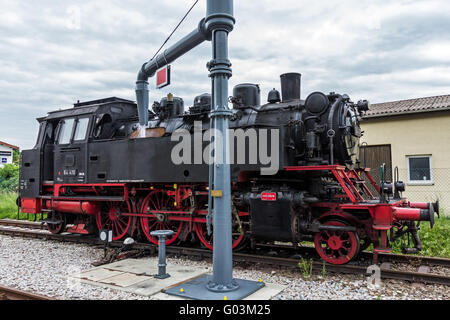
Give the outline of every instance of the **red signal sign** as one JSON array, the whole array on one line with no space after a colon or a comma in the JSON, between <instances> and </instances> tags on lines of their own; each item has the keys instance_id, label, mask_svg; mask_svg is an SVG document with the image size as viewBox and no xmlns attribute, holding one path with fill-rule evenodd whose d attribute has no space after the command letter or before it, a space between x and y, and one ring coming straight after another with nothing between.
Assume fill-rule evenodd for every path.
<instances>
[{"instance_id":1,"label":"red signal sign","mask_svg":"<svg viewBox=\"0 0 450 320\"><path fill-rule=\"evenodd\" d=\"M156 88L159 89L164 87L170 85L170 69L171 71L170 65L168 65L156 71Z\"/></svg>"},{"instance_id":2,"label":"red signal sign","mask_svg":"<svg viewBox=\"0 0 450 320\"><path fill-rule=\"evenodd\" d=\"M261 200L266 201L276 201L276 193L268 192L270 193L262 193L261 196Z\"/></svg>"}]
</instances>

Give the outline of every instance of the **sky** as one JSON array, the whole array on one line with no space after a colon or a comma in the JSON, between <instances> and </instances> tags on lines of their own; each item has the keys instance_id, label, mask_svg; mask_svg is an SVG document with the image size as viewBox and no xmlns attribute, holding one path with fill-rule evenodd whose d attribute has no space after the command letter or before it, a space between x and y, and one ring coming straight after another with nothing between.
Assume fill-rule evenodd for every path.
<instances>
[{"instance_id":1,"label":"sky","mask_svg":"<svg viewBox=\"0 0 450 320\"><path fill-rule=\"evenodd\" d=\"M230 96L234 85L247 82L260 84L261 90L261 102L267 101L267 93L273 88L280 90L279 75L286 72L298 72L302 74L302 100L313 91L346 93L355 101L365 99L375 103L438 95L450 94L450 1L446 0L276 0L234 0L234 11L236 25L229 38L229 54L234 75L230 80ZM0 140L27 149L32 148L36 140L38 128L36 118L58 109L71 107L77 100L86 101L114 96L135 100L135 80L140 66L151 58L195 0L68 0L62 1L0 0ZM172 85L156 91L154 79L150 79L150 101L158 101L169 92L184 99L186 109L191 105L195 96L210 91L210 82L205 63L211 59L211 42L205 42L172 63ZM206 0L200 0L166 46L168 47L193 30L206 13Z\"/></svg>"}]
</instances>

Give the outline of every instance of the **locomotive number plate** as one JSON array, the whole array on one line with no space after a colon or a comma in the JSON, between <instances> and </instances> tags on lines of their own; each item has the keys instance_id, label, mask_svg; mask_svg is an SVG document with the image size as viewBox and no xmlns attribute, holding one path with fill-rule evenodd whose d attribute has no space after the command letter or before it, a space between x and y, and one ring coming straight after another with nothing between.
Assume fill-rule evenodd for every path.
<instances>
[{"instance_id":1,"label":"locomotive number plate","mask_svg":"<svg viewBox=\"0 0 450 320\"><path fill-rule=\"evenodd\" d=\"M276 201L276 193L262 193L261 196L261 200L266 201Z\"/></svg>"}]
</instances>

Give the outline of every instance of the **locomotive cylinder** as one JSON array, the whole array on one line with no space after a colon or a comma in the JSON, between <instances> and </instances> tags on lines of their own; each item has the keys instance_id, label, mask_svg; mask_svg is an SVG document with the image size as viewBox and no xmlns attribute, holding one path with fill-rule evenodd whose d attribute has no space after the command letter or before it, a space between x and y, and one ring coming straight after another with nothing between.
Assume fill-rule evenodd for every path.
<instances>
[{"instance_id":1,"label":"locomotive cylinder","mask_svg":"<svg viewBox=\"0 0 450 320\"><path fill-rule=\"evenodd\" d=\"M97 214L100 210L99 205L93 202L85 201L52 201L48 200L46 203L47 207L56 211L61 212L79 214L93 215Z\"/></svg>"}]
</instances>

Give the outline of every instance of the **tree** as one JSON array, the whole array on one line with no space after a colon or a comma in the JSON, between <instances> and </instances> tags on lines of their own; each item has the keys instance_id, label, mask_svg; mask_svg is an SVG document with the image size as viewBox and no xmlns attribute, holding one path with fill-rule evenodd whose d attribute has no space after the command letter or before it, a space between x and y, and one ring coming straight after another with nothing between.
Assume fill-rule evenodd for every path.
<instances>
[{"instance_id":1,"label":"tree","mask_svg":"<svg viewBox=\"0 0 450 320\"><path fill-rule=\"evenodd\" d=\"M13 153L13 163L18 165L19 164L20 156L20 152L19 150L15 150L14 148Z\"/></svg>"}]
</instances>

